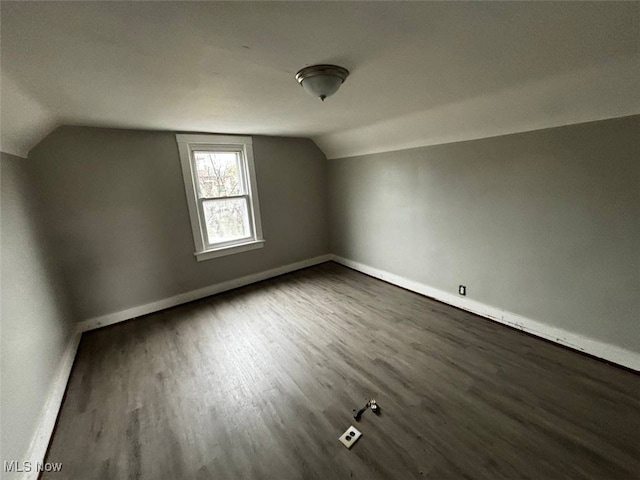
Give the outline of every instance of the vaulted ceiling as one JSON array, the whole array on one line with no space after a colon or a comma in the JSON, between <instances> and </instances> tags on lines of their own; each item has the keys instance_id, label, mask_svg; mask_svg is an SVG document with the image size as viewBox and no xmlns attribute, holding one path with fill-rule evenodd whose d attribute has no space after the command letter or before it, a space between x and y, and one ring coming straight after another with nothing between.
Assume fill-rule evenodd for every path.
<instances>
[{"instance_id":1,"label":"vaulted ceiling","mask_svg":"<svg viewBox=\"0 0 640 480\"><path fill-rule=\"evenodd\" d=\"M50 130L61 124L163 130L313 137L329 158L470 139L640 113L640 69L638 57L640 38L640 3L634 2L74 2L0 2L1 39L1 150L24 155ZM323 103L307 94L293 78L298 68L317 63L337 63L352 72L340 91Z\"/></svg>"}]
</instances>

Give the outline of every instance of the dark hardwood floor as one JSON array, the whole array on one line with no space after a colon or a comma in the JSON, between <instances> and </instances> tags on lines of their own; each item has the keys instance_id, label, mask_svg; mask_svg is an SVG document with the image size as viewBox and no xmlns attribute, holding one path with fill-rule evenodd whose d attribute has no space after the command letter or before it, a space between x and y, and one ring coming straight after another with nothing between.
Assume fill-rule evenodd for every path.
<instances>
[{"instance_id":1,"label":"dark hardwood floor","mask_svg":"<svg viewBox=\"0 0 640 480\"><path fill-rule=\"evenodd\" d=\"M64 463L62 473L43 474L43 479L421 479L640 479L640 376L382 282L333 263L328 263L89 333L83 337L47 460ZM360 423L354 423L352 410L374 397L383 411L379 417L367 411ZM349 451L337 439L353 423L364 435Z\"/></svg>"}]
</instances>

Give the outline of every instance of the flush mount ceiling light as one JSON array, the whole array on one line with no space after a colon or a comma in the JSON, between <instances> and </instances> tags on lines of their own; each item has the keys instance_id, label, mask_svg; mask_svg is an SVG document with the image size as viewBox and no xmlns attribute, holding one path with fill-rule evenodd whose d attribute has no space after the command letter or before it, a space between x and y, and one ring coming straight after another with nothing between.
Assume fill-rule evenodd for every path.
<instances>
[{"instance_id":1,"label":"flush mount ceiling light","mask_svg":"<svg viewBox=\"0 0 640 480\"><path fill-rule=\"evenodd\" d=\"M297 72L295 77L307 92L319 98L323 101L336 92L349 75L349 71L341 66L323 64L306 67Z\"/></svg>"}]
</instances>

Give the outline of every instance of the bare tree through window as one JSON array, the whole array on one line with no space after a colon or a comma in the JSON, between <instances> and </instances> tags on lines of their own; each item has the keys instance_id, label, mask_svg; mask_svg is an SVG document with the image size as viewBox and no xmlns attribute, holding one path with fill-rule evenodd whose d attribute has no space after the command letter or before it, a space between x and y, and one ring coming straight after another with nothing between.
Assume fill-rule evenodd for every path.
<instances>
[{"instance_id":1,"label":"bare tree through window","mask_svg":"<svg viewBox=\"0 0 640 480\"><path fill-rule=\"evenodd\" d=\"M201 200L209 245L244 238L251 236L248 206L248 197L241 169L240 157L238 152L208 152L194 152L194 158L196 167L198 196Z\"/></svg>"}]
</instances>

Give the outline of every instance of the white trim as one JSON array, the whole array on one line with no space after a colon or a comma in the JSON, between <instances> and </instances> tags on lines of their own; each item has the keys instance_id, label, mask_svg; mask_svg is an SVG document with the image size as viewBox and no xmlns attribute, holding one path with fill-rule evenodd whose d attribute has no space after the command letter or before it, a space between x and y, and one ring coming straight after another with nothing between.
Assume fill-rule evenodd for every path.
<instances>
[{"instance_id":1,"label":"white trim","mask_svg":"<svg viewBox=\"0 0 640 480\"><path fill-rule=\"evenodd\" d=\"M211 245L208 241L201 201L198 197L197 176L195 171L193 153L200 150L208 150L217 149L233 151L239 154L239 163L242 168L240 173L246 191L241 195L247 198L247 212L249 216L250 241L257 242L264 241L262 228L252 140L251 136L240 136L209 134L176 134L176 140L178 148L195 249L196 259L200 261L250 250L258 247L239 249L234 251L221 248L229 246L249 244L245 239L237 241Z\"/></svg>"},{"instance_id":2,"label":"white trim","mask_svg":"<svg viewBox=\"0 0 640 480\"><path fill-rule=\"evenodd\" d=\"M124 321L205 297L288 273L332 260L332 255L326 254L254 274L227 281L126 310L80 322L68 342L64 353L61 359L47 398L40 415L26 458L34 464L44 461L62 403L82 334L83 332ZM22 476L16 477L22 480L37 480L39 473L34 470L33 472L23 472Z\"/></svg>"},{"instance_id":3,"label":"white trim","mask_svg":"<svg viewBox=\"0 0 640 480\"><path fill-rule=\"evenodd\" d=\"M255 240L264 240L261 219L260 204L259 199L257 179L255 171L255 162L252 141L249 136L249 142L245 142L245 146L244 151L246 159L246 169L245 173L248 184L249 196L249 203L252 209L253 232Z\"/></svg>"},{"instance_id":4,"label":"white trim","mask_svg":"<svg viewBox=\"0 0 640 480\"><path fill-rule=\"evenodd\" d=\"M338 263L381 280L429 297L450 305L548 340L620 365L640 372L640 354L623 348L600 341L504 310L473 300L455 295L429 286L416 281L339 256L333 254L333 260Z\"/></svg>"},{"instance_id":5,"label":"white trim","mask_svg":"<svg viewBox=\"0 0 640 480\"><path fill-rule=\"evenodd\" d=\"M640 372L640 354L549 325L469 299L460 297L428 286L401 276L332 254L327 254L220 283L126 310L90 319L79 323L76 331L69 340L39 420L29 448L27 459L33 463L44 461L62 403L82 333L91 330L114 324L188 302L332 260L343 265L368 275L506 325L626 367ZM37 480L38 472L24 472L20 480Z\"/></svg>"},{"instance_id":6,"label":"white trim","mask_svg":"<svg viewBox=\"0 0 640 480\"><path fill-rule=\"evenodd\" d=\"M189 147L188 143L184 143L177 141L178 146L185 189L185 193L187 201L191 227L194 240L194 244L196 252L204 250L204 243L203 233L200 227L200 223L197 203L195 194L196 188L194 184L194 177L191 164Z\"/></svg>"},{"instance_id":7,"label":"white trim","mask_svg":"<svg viewBox=\"0 0 640 480\"><path fill-rule=\"evenodd\" d=\"M265 241L264 239L260 240L252 240L246 243L230 245L201 252L194 253L198 261L201 261L233 254L239 253L256 249L263 248Z\"/></svg>"},{"instance_id":8,"label":"white trim","mask_svg":"<svg viewBox=\"0 0 640 480\"><path fill-rule=\"evenodd\" d=\"M290 264L212 285L132 308L83 321L78 324L79 331L84 332L121 322L205 297L244 286L301 269L326 262L332 260L332 255L326 254Z\"/></svg>"},{"instance_id":9,"label":"white trim","mask_svg":"<svg viewBox=\"0 0 640 480\"><path fill-rule=\"evenodd\" d=\"M198 212L198 206L195 193L196 189L194 182L194 177L191 164L191 153L189 150L189 144L178 141L178 151L180 155L180 167L182 170L182 179L184 182L184 189L187 200L187 208L189 211L189 219L191 222L191 232L193 235L193 243L197 252L204 251L204 241L202 229L200 227L200 218Z\"/></svg>"},{"instance_id":10,"label":"white trim","mask_svg":"<svg viewBox=\"0 0 640 480\"><path fill-rule=\"evenodd\" d=\"M80 342L81 332L77 330L72 335L68 342L64 353L61 359L47 398L44 406L41 412L28 452L26 459L34 465L38 462L44 462L44 461L62 403L76 354ZM34 468L32 472L24 472L21 478L23 480L37 480L39 473Z\"/></svg>"},{"instance_id":11,"label":"white trim","mask_svg":"<svg viewBox=\"0 0 640 480\"><path fill-rule=\"evenodd\" d=\"M208 144L212 143L212 139L214 139L215 143L224 144L228 144L240 146L244 144L252 144L252 136L231 135L209 134L176 134L176 139L178 143L197 144Z\"/></svg>"}]
</instances>

